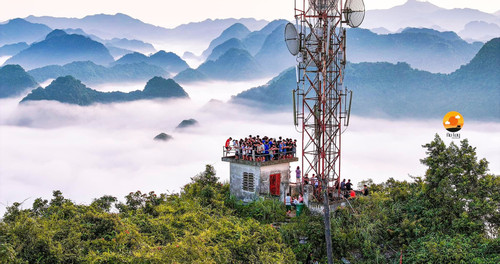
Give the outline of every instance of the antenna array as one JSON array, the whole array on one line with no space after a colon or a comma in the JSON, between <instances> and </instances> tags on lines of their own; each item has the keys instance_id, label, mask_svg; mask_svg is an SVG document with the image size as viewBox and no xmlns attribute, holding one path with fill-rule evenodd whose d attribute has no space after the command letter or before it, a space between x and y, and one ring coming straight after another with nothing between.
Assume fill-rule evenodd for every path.
<instances>
[{"instance_id":1,"label":"antenna array","mask_svg":"<svg viewBox=\"0 0 500 264\"><path fill-rule=\"evenodd\" d=\"M364 19L364 4L362 0L330 0L304 0L299 3L295 2L295 26L290 23L285 27L285 41L292 55L297 56L297 87L294 91L294 122L297 126L301 126L302 136L302 174L314 174L321 180L320 193L316 198L324 202L325 210L325 234L327 243L328 261L332 264L329 212L329 197L335 197L334 182L340 182L341 136L342 126L347 126L349 122L350 108L352 93L345 88L343 83L346 60L346 36L345 23L351 27L358 27ZM340 189L335 193L339 196Z\"/></svg>"}]
</instances>

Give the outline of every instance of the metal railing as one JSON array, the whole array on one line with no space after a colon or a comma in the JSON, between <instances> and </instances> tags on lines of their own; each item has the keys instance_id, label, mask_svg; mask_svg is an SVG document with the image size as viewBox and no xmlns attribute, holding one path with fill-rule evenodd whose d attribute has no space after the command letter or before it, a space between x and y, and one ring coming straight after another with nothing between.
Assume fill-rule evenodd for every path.
<instances>
[{"instance_id":1,"label":"metal railing","mask_svg":"<svg viewBox=\"0 0 500 264\"><path fill-rule=\"evenodd\" d=\"M287 148L280 152L277 147L267 151L273 153L267 153L257 152L253 149L247 149L245 154L241 148L227 147L223 146L223 157L233 157L236 159L252 161L260 162L264 162L268 161L275 160L287 159L296 157L296 149L292 148Z\"/></svg>"}]
</instances>

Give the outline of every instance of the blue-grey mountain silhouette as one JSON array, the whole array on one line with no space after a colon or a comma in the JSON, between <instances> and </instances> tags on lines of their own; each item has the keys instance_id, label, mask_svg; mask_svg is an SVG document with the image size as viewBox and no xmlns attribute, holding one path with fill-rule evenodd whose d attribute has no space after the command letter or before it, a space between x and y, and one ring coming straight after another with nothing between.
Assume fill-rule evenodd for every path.
<instances>
[{"instance_id":1,"label":"blue-grey mountain silhouette","mask_svg":"<svg viewBox=\"0 0 500 264\"><path fill-rule=\"evenodd\" d=\"M210 55L213 49L217 46L232 38L241 39L245 37L250 33L249 29L242 24L240 23L236 23L231 26L222 32L221 35L216 38L210 42L209 46L202 54L203 57L206 58Z\"/></svg>"},{"instance_id":2,"label":"blue-grey mountain silhouette","mask_svg":"<svg viewBox=\"0 0 500 264\"><path fill-rule=\"evenodd\" d=\"M408 118L442 118L443 112L454 109L466 116L480 120L500 120L500 66L500 37L486 43L470 62L451 74L434 74L429 72L412 69L407 63L392 64L387 62L347 64L344 85L354 91L352 110L354 114L373 117ZM253 105L272 105L274 109L281 107L291 107L292 99L291 90L296 87L295 69L291 67L265 85L247 90L234 97L231 101Z\"/></svg>"},{"instance_id":3,"label":"blue-grey mountain silhouette","mask_svg":"<svg viewBox=\"0 0 500 264\"><path fill-rule=\"evenodd\" d=\"M128 54L124 56L115 62L114 63L115 65L120 64L125 64L132 63L143 62L161 67L169 72L179 72L189 68L188 64L177 55L171 52L166 52L162 50L150 56L149 57L143 54L136 52Z\"/></svg>"},{"instance_id":4,"label":"blue-grey mountain silhouette","mask_svg":"<svg viewBox=\"0 0 500 264\"><path fill-rule=\"evenodd\" d=\"M245 37L242 41L247 50L251 53L250 54L254 56L262 47L268 35L269 35L279 26L288 23L288 21L286 20L274 20L268 24L263 28L261 30L255 31L252 32Z\"/></svg>"},{"instance_id":5,"label":"blue-grey mountain silhouette","mask_svg":"<svg viewBox=\"0 0 500 264\"><path fill-rule=\"evenodd\" d=\"M63 65L75 61L84 61L88 60L100 65L107 65L114 60L104 45L89 38L81 35L73 34L68 34L62 30L54 30L46 36L45 40L33 44L28 48L24 50L7 60L6 64L19 64L26 69L31 69L51 65Z\"/></svg>"},{"instance_id":6,"label":"blue-grey mountain silhouette","mask_svg":"<svg viewBox=\"0 0 500 264\"><path fill-rule=\"evenodd\" d=\"M226 80L239 80L252 79L262 77L265 73L262 68L258 63L246 50L236 49L232 48L221 56L215 61L209 60L198 67L197 70L203 73L211 79Z\"/></svg>"},{"instance_id":7,"label":"blue-grey mountain silhouette","mask_svg":"<svg viewBox=\"0 0 500 264\"><path fill-rule=\"evenodd\" d=\"M267 36L264 43L259 51L255 56L255 58L267 73L276 74L291 66L295 64L296 60L295 57L291 56L286 46L284 39L284 32L285 24L281 24L273 30L272 33Z\"/></svg>"},{"instance_id":8,"label":"blue-grey mountain silhouette","mask_svg":"<svg viewBox=\"0 0 500 264\"><path fill-rule=\"evenodd\" d=\"M188 119L181 121L176 128L177 129L182 129L198 125L199 124L197 120L190 118L192 119Z\"/></svg>"},{"instance_id":9,"label":"blue-grey mountain silhouette","mask_svg":"<svg viewBox=\"0 0 500 264\"><path fill-rule=\"evenodd\" d=\"M41 23L53 28L80 28L89 33L98 36L103 39L121 38L136 39L151 42L159 41L173 43L179 43L183 44L190 43L207 43L216 37L220 35L223 30L236 23L241 23L252 30L260 29L268 23L264 20L257 20L253 18L246 18L236 19L232 18L224 19L209 19L199 22L194 22L178 26L172 29L169 29L145 23L139 20L124 14L119 13L112 15L101 14L95 15L90 15L83 18L69 18L44 16L40 17L30 16L24 19L36 23Z\"/></svg>"},{"instance_id":10,"label":"blue-grey mountain silhouette","mask_svg":"<svg viewBox=\"0 0 500 264\"><path fill-rule=\"evenodd\" d=\"M490 23L482 21L473 21L466 24L463 29L458 34L463 38L467 40L472 40L487 41L493 38L500 36L500 24ZM499 20L500 22L500 17Z\"/></svg>"},{"instance_id":11,"label":"blue-grey mountain silhouette","mask_svg":"<svg viewBox=\"0 0 500 264\"><path fill-rule=\"evenodd\" d=\"M233 48L238 49L246 50L245 44L244 46L242 42L242 41L236 38L232 38L228 40L217 46L213 49L211 53L208 57L207 60L211 60L213 61L217 60L220 56L227 52L228 50Z\"/></svg>"},{"instance_id":12,"label":"blue-grey mountain silhouette","mask_svg":"<svg viewBox=\"0 0 500 264\"><path fill-rule=\"evenodd\" d=\"M477 42L470 44L463 40L455 32L441 32L431 29L427 29L407 28L400 33L383 35L379 35L365 29L357 28L347 30L349 41L347 48L347 56L349 61L354 63L363 62L407 62L414 68L420 69L432 72L450 73L454 71L471 60L481 47L483 43Z\"/></svg>"},{"instance_id":13,"label":"blue-grey mountain silhouette","mask_svg":"<svg viewBox=\"0 0 500 264\"><path fill-rule=\"evenodd\" d=\"M208 76L201 72L195 69L189 68L177 74L174 78L175 81L182 83L198 82L208 80L209 78Z\"/></svg>"},{"instance_id":14,"label":"blue-grey mountain silhouette","mask_svg":"<svg viewBox=\"0 0 500 264\"><path fill-rule=\"evenodd\" d=\"M33 76L38 82L43 82L49 79L54 79L58 77L70 75L88 84L94 84L114 82L146 81L155 76L162 76L167 77L168 73L160 67L142 62L115 65L111 67L105 67L101 65L98 65L90 61L79 61L70 63L63 66L56 65L52 65L30 70L29 74Z\"/></svg>"},{"instance_id":15,"label":"blue-grey mountain silhouette","mask_svg":"<svg viewBox=\"0 0 500 264\"><path fill-rule=\"evenodd\" d=\"M0 68L0 98L15 96L19 95L26 90L36 88L38 85L36 81L19 65L6 65Z\"/></svg>"},{"instance_id":16,"label":"blue-grey mountain silhouette","mask_svg":"<svg viewBox=\"0 0 500 264\"><path fill-rule=\"evenodd\" d=\"M116 47L120 48L134 51L149 54L147 53L152 53L156 52L156 51L153 45L149 43L144 42L140 40L131 39L123 38L113 38L113 39L106 41L106 44Z\"/></svg>"},{"instance_id":17,"label":"blue-grey mountain silhouette","mask_svg":"<svg viewBox=\"0 0 500 264\"><path fill-rule=\"evenodd\" d=\"M133 91L128 93L118 92L100 92L87 87L80 81L71 76L67 76L58 78L45 88L38 88L33 91L22 99L21 103L29 101L51 100L71 104L75 104L85 106L97 103L108 103L160 98L164 99L175 98L189 98L186 92L176 82L171 79L166 79L159 77L155 77L148 81L143 91Z\"/></svg>"},{"instance_id":18,"label":"blue-grey mountain silhouette","mask_svg":"<svg viewBox=\"0 0 500 264\"><path fill-rule=\"evenodd\" d=\"M29 47L29 45L25 42L18 42L20 43L11 44L7 44L1 47L0 48L0 56L11 56L16 54L25 49Z\"/></svg>"},{"instance_id":19,"label":"blue-grey mountain silhouette","mask_svg":"<svg viewBox=\"0 0 500 264\"><path fill-rule=\"evenodd\" d=\"M383 27L394 32L399 29L408 27L425 28L433 28L439 30L451 30L457 32L461 31L468 22L475 21L482 21L495 24L500 25L500 22L494 14L485 13L478 10L465 8L445 9L424 1L409 0L405 3L388 9L368 10L363 23L363 27L368 28L374 28Z\"/></svg>"},{"instance_id":20,"label":"blue-grey mountain silhouette","mask_svg":"<svg viewBox=\"0 0 500 264\"><path fill-rule=\"evenodd\" d=\"M42 40L52 29L45 25L36 23L32 23L20 18L10 20L4 24L0 24L0 45L11 44L22 42L30 43Z\"/></svg>"}]
</instances>

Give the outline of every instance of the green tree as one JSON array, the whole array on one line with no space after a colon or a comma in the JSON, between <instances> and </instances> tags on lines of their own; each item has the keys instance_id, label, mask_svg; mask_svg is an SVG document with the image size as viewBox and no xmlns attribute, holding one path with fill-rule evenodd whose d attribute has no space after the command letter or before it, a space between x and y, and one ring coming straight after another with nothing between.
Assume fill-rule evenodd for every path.
<instances>
[{"instance_id":1,"label":"green tree","mask_svg":"<svg viewBox=\"0 0 500 264\"><path fill-rule=\"evenodd\" d=\"M499 207L500 203L499 194L500 187L498 177L487 174L488 168L488 162L484 159L478 160L475 147L470 146L467 139L462 140L459 147L452 142L448 147L437 134L433 141L423 146L428 156L420 161L428 167L425 176L425 187L423 191L424 200L428 210L427 215L435 225L429 227L435 231L466 234L485 233L485 228L490 227L497 234L500 226L499 217Z\"/></svg>"}]
</instances>

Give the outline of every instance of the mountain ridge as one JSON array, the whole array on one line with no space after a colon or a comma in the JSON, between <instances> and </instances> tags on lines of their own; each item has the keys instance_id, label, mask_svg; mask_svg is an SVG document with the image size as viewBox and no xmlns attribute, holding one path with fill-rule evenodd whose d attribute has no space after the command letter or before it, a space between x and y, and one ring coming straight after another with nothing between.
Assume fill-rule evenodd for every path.
<instances>
[{"instance_id":1,"label":"mountain ridge","mask_svg":"<svg viewBox=\"0 0 500 264\"><path fill-rule=\"evenodd\" d=\"M120 64L109 67L98 65L90 61L76 61L62 66L58 65L51 65L30 70L28 73L34 77L39 82L43 82L49 79L54 79L62 76L71 75L77 79L89 84L97 84L111 82L145 81L155 76L161 76L168 77L169 73L157 66L142 62L126 64Z\"/></svg>"},{"instance_id":2,"label":"mountain ridge","mask_svg":"<svg viewBox=\"0 0 500 264\"><path fill-rule=\"evenodd\" d=\"M172 79L167 80L161 77L155 77L149 80L145 87L142 91L133 91L128 93L118 92L100 92L89 88L80 81L69 75L63 77L59 77L45 88L39 87L22 99L20 103L24 103L28 101L33 101L48 100L57 101L62 103L75 104L82 106L87 106L96 103L106 103L123 102L150 99L189 98L188 94Z\"/></svg>"},{"instance_id":3,"label":"mountain ridge","mask_svg":"<svg viewBox=\"0 0 500 264\"><path fill-rule=\"evenodd\" d=\"M500 120L500 68L491 66L500 64L500 37L486 43L476 55L471 62L450 74L436 74L411 68L408 63L366 62L354 64L348 63L345 70L346 74L344 85L354 90L353 107L353 114L374 117L404 118L410 116L417 118L438 118L453 109L471 118L483 120ZM281 106L290 106L292 101L291 90L296 88L295 68L290 68L280 74L265 85L249 89L233 97L231 101L235 103Z\"/></svg>"},{"instance_id":4,"label":"mountain ridge","mask_svg":"<svg viewBox=\"0 0 500 264\"><path fill-rule=\"evenodd\" d=\"M161 50L149 56L147 56L141 53L137 52L130 53L125 55L113 63L113 65L125 64L143 62L148 64L157 66L162 68L168 72L179 72L189 68L188 64L181 58L176 54L172 52L166 52L163 50Z\"/></svg>"},{"instance_id":5,"label":"mountain ridge","mask_svg":"<svg viewBox=\"0 0 500 264\"><path fill-rule=\"evenodd\" d=\"M97 64L106 65L114 61L108 50L103 44L82 35L74 34L68 34L62 30L54 30L48 34L44 40L35 43L23 50L6 61L5 64L18 64L22 66L26 69L32 69L49 65L63 65L74 61L89 60Z\"/></svg>"},{"instance_id":6,"label":"mountain ridge","mask_svg":"<svg viewBox=\"0 0 500 264\"><path fill-rule=\"evenodd\" d=\"M483 21L489 23L494 23L500 26L500 21L496 15L474 9L466 8L458 8L450 9L442 8L425 1L422 2L413 0L409 0L403 4L386 9L367 10L363 27L366 28L378 28L382 27L394 32L401 28L412 27L422 27L438 29L451 30L455 32L460 32L466 24L472 21ZM466 34L460 36L467 38ZM475 40L482 40L480 38Z\"/></svg>"}]
</instances>

